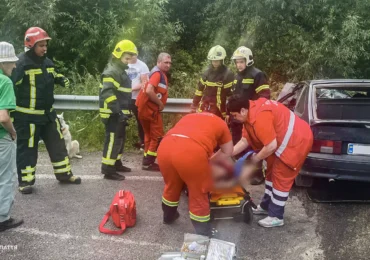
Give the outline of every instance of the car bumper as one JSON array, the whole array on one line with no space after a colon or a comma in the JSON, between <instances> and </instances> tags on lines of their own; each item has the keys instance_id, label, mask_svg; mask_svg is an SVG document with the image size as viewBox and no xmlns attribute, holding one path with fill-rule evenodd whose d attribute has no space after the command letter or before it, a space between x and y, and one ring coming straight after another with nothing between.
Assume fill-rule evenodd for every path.
<instances>
[{"instance_id":1,"label":"car bumper","mask_svg":"<svg viewBox=\"0 0 370 260\"><path fill-rule=\"evenodd\" d=\"M310 153L307 158L300 172L301 175L315 177L333 179L340 180L363 181L370 182L370 156L348 155L336 155L328 154Z\"/></svg>"}]
</instances>

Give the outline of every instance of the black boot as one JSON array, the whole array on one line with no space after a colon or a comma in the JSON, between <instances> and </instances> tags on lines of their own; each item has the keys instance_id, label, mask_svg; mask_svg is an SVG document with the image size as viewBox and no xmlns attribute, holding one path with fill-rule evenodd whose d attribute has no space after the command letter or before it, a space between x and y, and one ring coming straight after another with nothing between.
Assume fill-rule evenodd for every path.
<instances>
[{"instance_id":1,"label":"black boot","mask_svg":"<svg viewBox=\"0 0 370 260\"><path fill-rule=\"evenodd\" d=\"M205 222L199 222L192 219L191 221L194 227L196 234L211 237L212 235L212 227L210 222L209 221Z\"/></svg>"},{"instance_id":2,"label":"black boot","mask_svg":"<svg viewBox=\"0 0 370 260\"><path fill-rule=\"evenodd\" d=\"M0 222L0 232L4 231L8 229L15 228L23 224L23 220L21 219L18 220L11 218L3 222Z\"/></svg>"},{"instance_id":3,"label":"black boot","mask_svg":"<svg viewBox=\"0 0 370 260\"><path fill-rule=\"evenodd\" d=\"M116 170L115 166L112 166L102 165L102 169L101 170L102 174L104 174L104 178L106 179L115 180L124 180L125 178L125 176L121 175L116 172Z\"/></svg>"},{"instance_id":4,"label":"black boot","mask_svg":"<svg viewBox=\"0 0 370 260\"><path fill-rule=\"evenodd\" d=\"M124 166L120 160L117 160L115 164L116 171L119 172L131 172L131 169L128 167Z\"/></svg>"},{"instance_id":5,"label":"black boot","mask_svg":"<svg viewBox=\"0 0 370 260\"><path fill-rule=\"evenodd\" d=\"M159 165L155 163L156 157L157 156L146 155L143 159L142 170L149 171L160 171L159 166Z\"/></svg>"},{"instance_id":6,"label":"black boot","mask_svg":"<svg viewBox=\"0 0 370 260\"><path fill-rule=\"evenodd\" d=\"M167 205L162 202L163 218L163 223L166 224L172 224L175 220L179 218L180 215L179 214L177 210L178 207L171 207Z\"/></svg>"}]
</instances>

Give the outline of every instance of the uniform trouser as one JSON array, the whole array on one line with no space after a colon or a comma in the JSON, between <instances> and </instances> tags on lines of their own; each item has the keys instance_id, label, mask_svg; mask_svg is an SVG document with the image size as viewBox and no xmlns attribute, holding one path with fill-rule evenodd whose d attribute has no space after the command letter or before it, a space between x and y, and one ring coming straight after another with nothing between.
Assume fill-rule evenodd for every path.
<instances>
[{"instance_id":1,"label":"uniform trouser","mask_svg":"<svg viewBox=\"0 0 370 260\"><path fill-rule=\"evenodd\" d=\"M124 149L124 146L126 138L126 122L120 122L118 116L112 115L105 124L105 139L103 151L102 164L102 169L104 169L105 173L109 174L113 174L116 172L115 167L116 165L121 163L122 154Z\"/></svg>"},{"instance_id":2,"label":"uniform trouser","mask_svg":"<svg viewBox=\"0 0 370 260\"><path fill-rule=\"evenodd\" d=\"M19 185L22 186L33 185L35 182L35 174L38 155L38 143L41 137L44 142L53 166L55 175L58 180L65 181L73 176L69 159L64 139L58 118L54 118L56 120L45 123L39 124L15 120L14 125L17 132L17 168Z\"/></svg>"},{"instance_id":3,"label":"uniform trouser","mask_svg":"<svg viewBox=\"0 0 370 260\"><path fill-rule=\"evenodd\" d=\"M165 185L164 191L162 197L162 207L164 214L164 221L170 221L174 219L179 203L180 196L185 183L187 185L189 194L189 213L194 227L197 234L209 235L211 231L210 220L209 192L212 184L212 179L210 167L208 161L208 156L205 150L198 144L190 139L173 136L167 136L162 141L158 150L158 162L164 179Z\"/></svg>"},{"instance_id":4,"label":"uniform trouser","mask_svg":"<svg viewBox=\"0 0 370 260\"><path fill-rule=\"evenodd\" d=\"M138 109L136 105L135 104L136 100L133 99L132 102L131 109L134 114L135 117L137 122L138 132L141 144L142 143L144 143L144 131L138 116Z\"/></svg>"},{"instance_id":5,"label":"uniform trouser","mask_svg":"<svg viewBox=\"0 0 370 260\"><path fill-rule=\"evenodd\" d=\"M13 204L14 198L14 192L16 181L16 143L11 139L10 135L6 135L5 137L0 139L0 222L4 222L10 218L10 211Z\"/></svg>"},{"instance_id":6,"label":"uniform trouser","mask_svg":"<svg viewBox=\"0 0 370 260\"><path fill-rule=\"evenodd\" d=\"M163 136L164 135L162 115L159 112L154 119L144 119L139 117L141 123L144 131L144 145L145 143L144 156L143 165L149 165L155 162L157 156L157 152L158 146L160 140Z\"/></svg>"},{"instance_id":7,"label":"uniform trouser","mask_svg":"<svg viewBox=\"0 0 370 260\"><path fill-rule=\"evenodd\" d=\"M277 157L273 154L267 158L267 169L265 183L265 193L260 204L261 208L268 211L268 215L271 217L276 217L280 219L283 219L285 204L288 199L289 193L296 177L298 175L301 168L304 162L306 157L302 158L302 161L295 170L289 167Z\"/></svg>"}]
</instances>

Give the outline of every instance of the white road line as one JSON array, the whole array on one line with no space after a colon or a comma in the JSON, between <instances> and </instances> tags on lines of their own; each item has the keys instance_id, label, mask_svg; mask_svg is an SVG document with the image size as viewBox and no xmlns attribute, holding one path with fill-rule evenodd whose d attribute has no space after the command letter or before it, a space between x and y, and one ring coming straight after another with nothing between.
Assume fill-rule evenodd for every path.
<instances>
[{"instance_id":1,"label":"white road line","mask_svg":"<svg viewBox=\"0 0 370 260\"><path fill-rule=\"evenodd\" d=\"M43 237L49 237L56 238L61 240L76 239L81 240L79 239L91 240L106 241L110 241L119 243L127 245L130 245L151 247L153 246L171 250L175 249L174 248L163 244L147 242L145 241L136 241L129 239L115 237L111 237L104 235L99 236L95 235L91 235L90 237L86 236L85 237L79 236L69 235L71 234L54 233L46 231L42 231L38 229L32 228L26 228L18 227L20 228L13 229L12 232L21 233L25 233L31 235L35 235Z\"/></svg>"},{"instance_id":2,"label":"white road line","mask_svg":"<svg viewBox=\"0 0 370 260\"><path fill-rule=\"evenodd\" d=\"M154 181L159 181L163 182L163 177L157 176L125 176L126 178L126 180L130 180ZM78 175L80 176L82 180L99 180L103 179L103 175ZM50 179L55 180L55 176L50 174L36 174L36 179L44 179L48 180Z\"/></svg>"}]
</instances>

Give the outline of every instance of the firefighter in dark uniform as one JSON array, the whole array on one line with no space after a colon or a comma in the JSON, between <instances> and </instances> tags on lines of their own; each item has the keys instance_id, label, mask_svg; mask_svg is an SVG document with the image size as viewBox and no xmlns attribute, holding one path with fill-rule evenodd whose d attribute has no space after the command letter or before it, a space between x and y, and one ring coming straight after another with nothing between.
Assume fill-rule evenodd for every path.
<instances>
[{"instance_id":1,"label":"firefighter in dark uniform","mask_svg":"<svg viewBox=\"0 0 370 260\"><path fill-rule=\"evenodd\" d=\"M234 79L234 75L224 64L224 60L226 56L226 51L222 46L218 45L211 48L208 54L208 58L211 62L209 67L203 74L199 81L197 89L194 96L193 101L191 108L191 112L201 112L205 106L207 107L207 111L217 115L223 119L226 115L226 100L232 93L231 89Z\"/></svg>"},{"instance_id":2,"label":"firefighter in dark uniform","mask_svg":"<svg viewBox=\"0 0 370 260\"><path fill-rule=\"evenodd\" d=\"M244 98L247 103L250 100L256 100L261 97L265 98L270 99L270 88L268 83L268 79L265 73L258 69L253 66L254 63L252 51L248 48L244 46L240 46L233 54L232 59L234 61L238 71L237 75L235 77L234 83L232 88L233 90L233 94L240 94ZM235 120L231 119L230 125L232 133L233 141L234 145L240 141L242 134L243 125ZM262 163L259 164L261 169L254 180L250 181L252 185L258 185L263 183L264 179L262 169Z\"/></svg>"},{"instance_id":3,"label":"firefighter in dark uniform","mask_svg":"<svg viewBox=\"0 0 370 260\"><path fill-rule=\"evenodd\" d=\"M134 55L138 55L137 49L134 43L128 40L121 40L116 46L112 54L111 60L102 74L101 78L100 93L99 97L100 115L101 119L105 126L105 141L103 151L102 165L101 170L104 178L114 180L124 180L125 177L118 172L130 172L131 169L123 165L121 160L126 136L126 126L128 126L128 121L131 116L130 106L131 108L131 81L126 72L129 63Z\"/></svg>"},{"instance_id":4,"label":"firefighter in dark uniform","mask_svg":"<svg viewBox=\"0 0 370 260\"><path fill-rule=\"evenodd\" d=\"M11 112L14 119L14 124L17 134L17 168L20 193L27 194L32 193L32 188L35 182L35 175L38 152L38 143L41 137L45 144L53 166L56 179L61 182L76 184L81 184L81 178L73 176L59 120L57 118L56 112L53 108L54 98L54 83L65 87L69 86L69 80L62 75L57 73L51 60L46 57L47 45L49 40L51 39L43 29L36 27L31 27L26 31L25 38L25 52L19 55L19 60L12 74L12 79L15 86L16 102L16 110Z\"/></svg>"}]
</instances>

